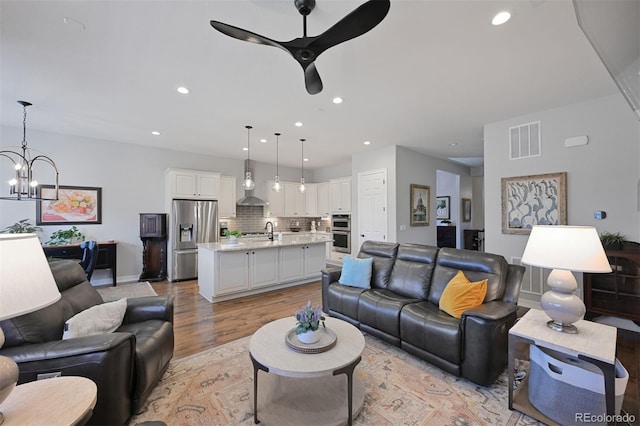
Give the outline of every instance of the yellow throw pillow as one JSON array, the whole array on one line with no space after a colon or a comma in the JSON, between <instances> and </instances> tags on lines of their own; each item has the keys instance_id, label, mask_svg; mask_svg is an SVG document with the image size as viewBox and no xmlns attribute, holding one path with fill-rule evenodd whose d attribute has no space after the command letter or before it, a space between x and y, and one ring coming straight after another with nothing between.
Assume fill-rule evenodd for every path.
<instances>
[{"instance_id":1,"label":"yellow throw pillow","mask_svg":"<svg viewBox=\"0 0 640 426\"><path fill-rule=\"evenodd\" d=\"M472 308L479 306L483 303L487 290L487 279L476 282L470 282L461 270L449 282L443 292L439 302L439 308L443 311L456 318L460 318L463 312Z\"/></svg>"}]
</instances>

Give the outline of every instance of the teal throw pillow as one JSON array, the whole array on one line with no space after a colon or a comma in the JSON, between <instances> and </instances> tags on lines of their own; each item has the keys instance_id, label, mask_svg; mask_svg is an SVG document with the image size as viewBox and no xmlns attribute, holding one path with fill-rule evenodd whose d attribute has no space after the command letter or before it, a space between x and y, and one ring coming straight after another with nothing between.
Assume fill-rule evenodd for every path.
<instances>
[{"instance_id":1,"label":"teal throw pillow","mask_svg":"<svg viewBox=\"0 0 640 426\"><path fill-rule=\"evenodd\" d=\"M348 256L344 256L342 269L339 283L344 285L362 288L370 288L370 283L371 279L373 258L355 258Z\"/></svg>"}]
</instances>

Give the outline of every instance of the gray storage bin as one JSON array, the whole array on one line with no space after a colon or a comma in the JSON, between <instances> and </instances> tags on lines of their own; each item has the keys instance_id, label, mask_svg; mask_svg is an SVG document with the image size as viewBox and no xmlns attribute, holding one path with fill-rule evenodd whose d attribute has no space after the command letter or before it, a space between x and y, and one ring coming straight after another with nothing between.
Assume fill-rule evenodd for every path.
<instances>
[{"instance_id":1,"label":"gray storage bin","mask_svg":"<svg viewBox=\"0 0 640 426\"><path fill-rule=\"evenodd\" d=\"M530 350L529 397L531 404L540 412L551 419L563 425L576 424L586 424L575 413L587 413L593 416L604 416L606 412L606 402L604 392L604 377L601 370L596 366L588 362L572 356L531 345ZM628 379L628 373L620 362L616 359L615 400L615 413L619 415ZM589 425L600 424L606 425L606 421L597 424L590 420Z\"/></svg>"}]
</instances>

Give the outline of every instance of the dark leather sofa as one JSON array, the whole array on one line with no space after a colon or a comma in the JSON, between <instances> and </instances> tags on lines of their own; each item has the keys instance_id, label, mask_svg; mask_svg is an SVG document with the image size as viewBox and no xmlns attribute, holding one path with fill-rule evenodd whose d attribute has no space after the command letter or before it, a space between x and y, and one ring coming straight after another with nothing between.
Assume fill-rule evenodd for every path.
<instances>
[{"instance_id":1,"label":"dark leather sofa","mask_svg":"<svg viewBox=\"0 0 640 426\"><path fill-rule=\"evenodd\" d=\"M64 376L82 376L93 380L97 386L97 403L87 424L119 425L125 424L130 416L139 410L167 368L174 349L173 316L173 296L160 296L131 298L127 299L127 308L122 324L116 332L62 340L64 324L70 317L94 305L103 303L101 296L90 284L82 267L72 260L63 260L50 263L53 275L62 296L59 301L38 311L0 322L6 340L0 354L12 358L19 366L19 384L36 380L40 374L59 373Z\"/></svg>"},{"instance_id":2,"label":"dark leather sofa","mask_svg":"<svg viewBox=\"0 0 640 426\"><path fill-rule=\"evenodd\" d=\"M323 310L331 316L345 320L374 336L401 348L454 375L463 377L483 386L491 385L506 366L508 330L515 323L517 304L524 267L509 264L502 256L474 251L435 247L424 245L365 241L360 250L358 258L373 258L371 289L365 289L338 284L342 268L331 268L322 271L322 288ZM439 301L445 287L460 269L471 282L488 279L486 296L481 306L465 311L459 320L439 310Z\"/></svg>"}]
</instances>

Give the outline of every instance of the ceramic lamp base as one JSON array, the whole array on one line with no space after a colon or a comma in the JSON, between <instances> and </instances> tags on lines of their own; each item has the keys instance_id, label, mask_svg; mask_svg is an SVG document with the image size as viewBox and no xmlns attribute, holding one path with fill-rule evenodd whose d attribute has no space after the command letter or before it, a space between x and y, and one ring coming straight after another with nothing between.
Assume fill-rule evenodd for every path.
<instances>
[{"instance_id":1,"label":"ceramic lamp base","mask_svg":"<svg viewBox=\"0 0 640 426\"><path fill-rule=\"evenodd\" d=\"M553 320L551 320L547 322L547 326L552 329L556 331L563 332L570 334L577 334L578 332L578 328L571 324L564 324L557 322Z\"/></svg>"},{"instance_id":2,"label":"ceramic lamp base","mask_svg":"<svg viewBox=\"0 0 640 426\"><path fill-rule=\"evenodd\" d=\"M565 270L553 269L546 282L551 289L543 294L540 301L541 307L552 320L547 323L550 328L556 331L574 334L578 333L578 329L572 324L582 319L586 311L585 306L581 299L574 293L577 288L577 283L575 277L571 271Z\"/></svg>"}]
</instances>

